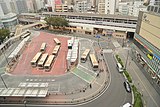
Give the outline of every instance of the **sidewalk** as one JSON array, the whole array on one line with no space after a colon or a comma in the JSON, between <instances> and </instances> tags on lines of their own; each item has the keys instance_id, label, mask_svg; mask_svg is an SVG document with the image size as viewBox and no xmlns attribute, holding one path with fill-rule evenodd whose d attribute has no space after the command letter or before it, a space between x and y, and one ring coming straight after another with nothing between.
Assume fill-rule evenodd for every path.
<instances>
[{"instance_id":1,"label":"sidewalk","mask_svg":"<svg viewBox=\"0 0 160 107\"><path fill-rule=\"evenodd\" d=\"M131 76L133 81L133 83L137 88L142 95L143 96L142 98L144 102L143 102L145 107L159 107L160 103L160 97L158 93L156 91L152 86L145 76L144 75L141 70L136 64L137 63L133 61L135 60L131 60L133 59L129 56L127 66L127 70ZM127 50L125 50L121 48L118 51L118 53L120 56L124 64L126 63Z\"/></svg>"}]
</instances>

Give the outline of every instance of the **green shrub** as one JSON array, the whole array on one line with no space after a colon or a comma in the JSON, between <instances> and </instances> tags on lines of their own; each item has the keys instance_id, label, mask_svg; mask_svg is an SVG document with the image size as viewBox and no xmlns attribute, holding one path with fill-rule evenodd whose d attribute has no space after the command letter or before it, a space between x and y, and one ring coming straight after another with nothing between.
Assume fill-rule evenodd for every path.
<instances>
[{"instance_id":1,"label":"green shrub","mask_svg":"<svg viewBox=\"0 0 160 107\"><path fill-rule=\"evenodd\" d=\"M132 80L128 72L125 70L124 73L130 83L132 83Z\"/></svg>"},{"instance_id":2,"label":"green shrub","mask_svg":"<svg viewBox=\"0 0 160 107\"><path fill-rule=\"evenodd\" d=\"M143 107L142 98L141 100L141 95L137 90L137 89L133 84L132 88L134 95L134 99L135 99L134 103L134 107Z\"/></svg>"},{"instance_id":3,"label":"green shrub","mask_svg":"<svg viewBox=\"0 0 160 107\"><path fill-rule=\"evenodd\" d=\"M116 58L118 62L123 66L121 67L124 67L123 63L120 57L118 56L120 55L116 55Z\"/></svg>"}]
</instances>

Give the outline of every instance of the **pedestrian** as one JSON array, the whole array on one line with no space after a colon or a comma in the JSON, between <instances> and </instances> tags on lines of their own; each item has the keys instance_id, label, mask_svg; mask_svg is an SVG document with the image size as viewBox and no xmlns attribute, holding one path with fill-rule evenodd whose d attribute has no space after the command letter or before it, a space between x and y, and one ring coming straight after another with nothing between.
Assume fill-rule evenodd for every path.
<instances>
[{"instance_id":1,"label":"pedestrian","mask_svg":"<svg viewBox=\"0 0 160 107\"><path fill-rule=\"evenodd\" d=\"M99 77L99 73L97 73L97 77Z\"/></svg>"},{"instance_id":2,"label":"pedestrian","mask_svg":"<svg viewBox=\"0 0 160 107\"><path fill-rule=\"evenodd\" d=\"M92 88L92 85L90 83L90 88Z\"/></svg>"},{"instance_id":3,"label":"pedestrian","mask_svg":"<svg viewBox=\"0 0 160 107\"><path fill-rule=\"evenodd\" d=\"M129 62L129 67L131 63L132 62Z\"/></svg>"}]
</instances>

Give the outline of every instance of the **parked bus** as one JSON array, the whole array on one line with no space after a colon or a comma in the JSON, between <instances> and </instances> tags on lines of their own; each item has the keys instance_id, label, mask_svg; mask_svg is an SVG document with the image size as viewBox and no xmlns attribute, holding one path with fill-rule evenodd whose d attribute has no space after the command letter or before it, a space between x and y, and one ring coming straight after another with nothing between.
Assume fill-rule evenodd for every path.
<instances>
[{"instance_id":1,"label":"parked bus","mask_svg":"<svg viewBox=\"0 0 160 107\"><path fill-rule=\"evenodd\" d=\"M90 49L86 49L83 53L81 57L81 61L82 63L86 62L88 56L90 51Z\"/></svg>"},{"instance_id":2,"label":"parked bus","mask_svg":"<svg viewBox=\"0 0 160 107\"><path fill-rule=\"evenodd\" d=\"M48 55L48 53L45 54L44 53L38 63L38 67L40 68L44 68L44 65L47 59Z\"/></svg>"},{"instance_id":3,"label":"parked bus","mask_svg":"<svg viewBox=\"0 0 160 107\"><path fill-rule=\"evenodd\" d=\"M40 50L42 52L44 52L46 48L46 43L42 43Z\"/></svg>"},{"instance_id":4,"label":"parked bus","mask_svg":"<svg viewBox=\"0 0 160 107\"><path fill-rule=\"evenodd\" d=\"M36 67L38 62L42 55L42 52L38 52L34 57L31 62L31 65L34 67Z\"/></svg>"},{"instance_id":5,"label":"parked bus","mask_svg":"<svg viewBox=\"0 0 160 107\"><path fill-rule=\"evenodd\" d=\"M54 55L50 55L47 60L44 66L44 69L47 71L49 71L51 68L53 62L55 58L55 56Z\"/></svg>"},{"instance_id":6,"label":"parked bus","mask_svg":"<svg viewBox=\"0 0 160 107\"><path fill-rule=\"evenodd\" d=\"M90 58L93 70L98 70L98 62L94 54L90 54Z\"/></svg>"},{"instance_id":7,"label":"parked bus","mask_svg":"<svg viewBox=\"0 0 160 107\"><path fill-rule=\"evenodd\" d=\"M58 45L62 44L61 43L57 38L54 38L55 43Z\"/></svg>"},{"instance_id":8,"label":"parked bus","mask_svg":"<svg viewBox=\"0 0 160 107\"><path fill-rule=\"evenodd\" d=\"M32 33L28 32L27 33L22 35L21 38L23 39L30 35Z\"/></svg>"},{"instance_id":9,"label":"parked bus","mask_svg":"<svg viewBox=\"0 0 160 107\"><path fill-rule=\"evenodd\" d=\"M60 47L60 45L56 45L52 53L53 55L57 55L59 51Z\"/></svg>"}]
</instances>

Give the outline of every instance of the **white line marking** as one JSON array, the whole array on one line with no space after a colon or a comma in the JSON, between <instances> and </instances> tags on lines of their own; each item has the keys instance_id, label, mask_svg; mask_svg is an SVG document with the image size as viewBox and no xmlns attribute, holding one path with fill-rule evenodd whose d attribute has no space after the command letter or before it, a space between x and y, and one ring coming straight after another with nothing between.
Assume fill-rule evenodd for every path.
<instances>
[{"instance_id":1,"label":"white line marking","mask_svg":"<svg viewBox=\"0 0 160 107\"><path fill-rule=\"evenodd\" d=\"M81 67L87 70L88 71L89 71L95 75L97 74L93 72L95 71L92 71L85 67L80 64L79 63L79 67ZM88 72L84 72L86 73L90 75Z\"/></svg>"},{"instance_id":2,"label":"white line marking","mask_svg":"<svg viewBox=\"0 0 160 107\"><path fill-rule=\"evenodd\" d=\"M99 84L97 81L93 82L101 86L102 87L104 85Z\"/></svg>"},{"instance_id":3,"label":"white line marking","mask_svg":"<svg viewBox=\"0 0 160 107\"><path fill-rule=\"evenodd\" d=\"M72 73L81 79L88 83L92 83L84 79L80 76L73 72Z\"/></svg>"}]
</instances>

